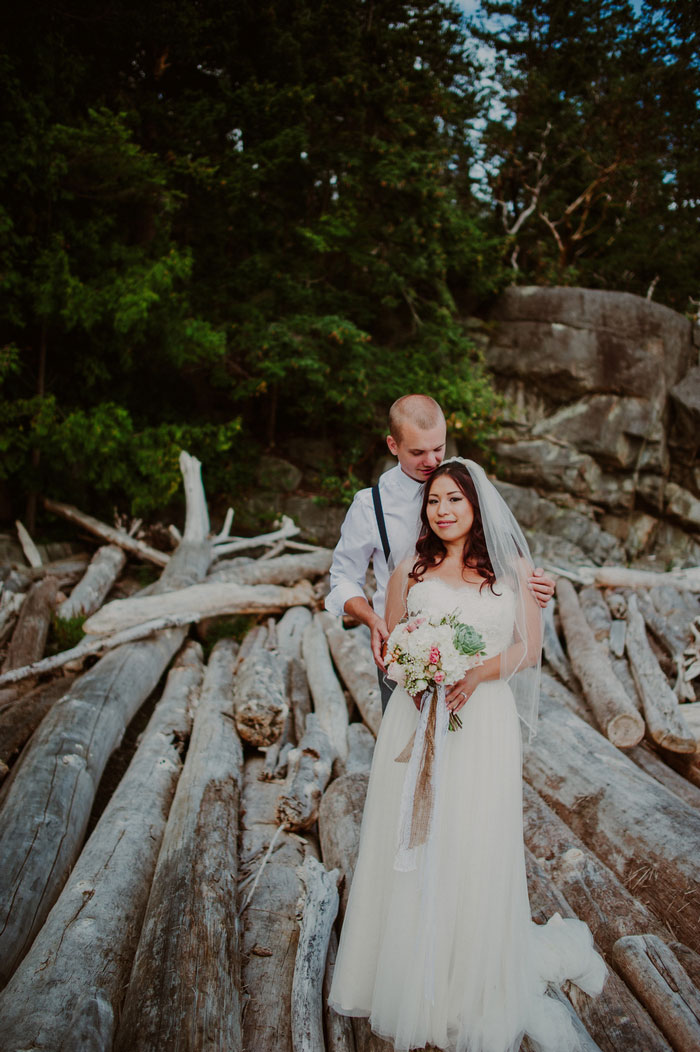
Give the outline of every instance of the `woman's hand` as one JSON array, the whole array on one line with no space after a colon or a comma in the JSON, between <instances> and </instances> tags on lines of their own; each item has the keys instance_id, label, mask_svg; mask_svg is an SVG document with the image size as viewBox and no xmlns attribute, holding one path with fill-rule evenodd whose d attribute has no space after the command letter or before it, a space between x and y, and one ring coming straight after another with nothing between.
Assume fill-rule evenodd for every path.
<instances>
[{"instance_id":1,"label":"woman's hand","mask_svg":"<svg viewBox=\"0 0 700 1052\"><path fill-rule=\"evenodd\" d=\"M464 678L451 686L446 694L446 701L448 709L454 712L458 712L466 703L482 681L482 665L468 671Z\"/></svg>"}]
</instances>

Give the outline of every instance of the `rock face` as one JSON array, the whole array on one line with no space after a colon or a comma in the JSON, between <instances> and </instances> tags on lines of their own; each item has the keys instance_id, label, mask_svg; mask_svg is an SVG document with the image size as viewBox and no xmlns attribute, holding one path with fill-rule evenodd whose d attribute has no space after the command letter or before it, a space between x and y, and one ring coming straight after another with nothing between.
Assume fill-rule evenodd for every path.
<instances>
[{"instance_id":1,"label":"rock face","mask_svg":"<svg viewBox=\"0 0 700 1052\"><path fill-rule=\"evenodd\" d=\"M663 560L675 556L697 561L700 556L700 470L694 465L700 444L700 369L692 322L673 310L630 294L573 288L512 287L503 294L480 333L488 365L509 402L508 419L496 448L503 480L536 491L532 496L517 498L525 525L545 536L555 533L595 562L654 553Z\"/></svg>"}]
</instances>

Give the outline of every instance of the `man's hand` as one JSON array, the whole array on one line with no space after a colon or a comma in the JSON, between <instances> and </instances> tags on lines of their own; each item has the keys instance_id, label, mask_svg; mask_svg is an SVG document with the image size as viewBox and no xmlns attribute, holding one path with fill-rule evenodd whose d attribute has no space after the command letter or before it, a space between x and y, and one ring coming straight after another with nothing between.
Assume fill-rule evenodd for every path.
<instances>
[{"instance_id":1,"label":"man's hand","mask_svg":"<svg viewBox=\"0 0 700 1052\"><path fill-rule=\"evenodd\" d=\"M555 581L544 573L543 567L536 567L532 576L528 579L528 583L539 605L544 608L553 596L555 588Z\"/></svg>"},{"instance_id":2,"label":"man's hand","mask_svg":"<svg viewBox=\"0 0 700 1052\"><path fill-rule=\"evenodd\" d=\"M371 646L375 662L378 668L386 673L385 665L383 659L383 645L389 635L388 628L385 621L377 617L371 627Z\"/></svg>"}]
</instances>

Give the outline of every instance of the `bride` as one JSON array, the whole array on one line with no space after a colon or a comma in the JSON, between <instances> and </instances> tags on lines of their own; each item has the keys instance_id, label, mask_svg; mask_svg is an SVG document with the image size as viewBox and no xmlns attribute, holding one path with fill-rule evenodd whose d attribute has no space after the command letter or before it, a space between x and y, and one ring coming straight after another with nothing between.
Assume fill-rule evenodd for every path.
<instances>
[{"instance_id":1,"label":"bride","mask_svg":"<svg viewBox=\"0 0 700 1052\"><path fill-rule=\"evenodd\" d=\"M484 662L446 692L446 706L461 716L462 728L442 734L428 761L425 713L420 715L421 698L412 698L400 687L393 692L378 735L363 820L358 860L345 917L329 1001L339 1014L368 1016L372 1029L402 1050L435 1046L457 1052L516 1052L525 1033L544 1052L569 1052L579 1047L568 1011L546 992L547 984L572 980L590 995L600 992L607 972L584 923L555 915L542 927L531 921L526 882L522 827L520 718L531 735L535 730L542 632L540 608L526 584L531 568L527 544L513 516L481 468L473 462L454 458L443 462L426 482L421 512L421 530L416 552L393 572L386 600L389 631L403 615L456 613L480 632L486 645ZM420 805L418 783L408 772L430 764L434 803L425 840L408 852L398 843L409 812Z\"/></svg>"}]
</instances>

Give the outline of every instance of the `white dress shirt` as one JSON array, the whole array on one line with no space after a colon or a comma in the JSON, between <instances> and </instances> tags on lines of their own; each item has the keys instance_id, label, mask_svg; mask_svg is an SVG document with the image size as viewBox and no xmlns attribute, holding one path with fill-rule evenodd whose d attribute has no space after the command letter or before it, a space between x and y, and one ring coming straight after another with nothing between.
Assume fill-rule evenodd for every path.
<instances>
[{"instance_id":1,"label":"white dress shirt","mask_svg":"<svg viewBox=\"0 0 700 1052\"><path fill-rule=\"evenodd\" d=\"M345 604L349 599L364 595L363 587L369 563L373 562L377 588L372 602L374 609L380 616L384 615L386 590L389 577L389 570L384 554L374 508L371 489L367 488L359 491L355 496L342 526L340 539L335 549L330 573L331 589L325 600L326 609L338 616L342 615ZM409 477L398 464L380 476L379 487L393 567L414 550L419 531L423 484Z\"/></svg>"}]
</instances>

